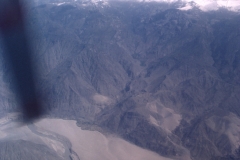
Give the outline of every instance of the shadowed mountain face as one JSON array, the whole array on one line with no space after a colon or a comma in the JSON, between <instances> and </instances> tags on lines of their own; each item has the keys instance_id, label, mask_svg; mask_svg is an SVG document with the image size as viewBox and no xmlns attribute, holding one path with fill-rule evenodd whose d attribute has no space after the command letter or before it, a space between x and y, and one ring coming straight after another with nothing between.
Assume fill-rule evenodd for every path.
<instances>
[{"instance_id":1,"label":"shadowed mountain face","mask_svg":"<svg viewBox=\"0 0 240 160\"><path fill-rule=\"evenodd\" d=\"M32 8L31 13L30 25L39 30L32 36L35 40L34 47L36 54L36 62L42 70L41 79L42 88L47 104L51 109L51 116L64 118L75 119L82 125L86 125L116 134L137 145L156 152L161 155L173 158L182 158L190 153L192 159L200 160L205 159L239 159L240 131L240 110L239 106L240 88L240 27L239 14L221 10L210 12L205 12L195 9L187 11L181 11L174 8L176 4L170 5L154 3L109 2L108 6L102 4L94 5L75 3L60 5L46 4ZM6 89L2 89L2 112L11 111L15 108L14 101L6 96L12 93ZM10 84L5 75L1 74L6 85ZM3 73L8 72L3 64Z\"/></svg>"}]
</instances>

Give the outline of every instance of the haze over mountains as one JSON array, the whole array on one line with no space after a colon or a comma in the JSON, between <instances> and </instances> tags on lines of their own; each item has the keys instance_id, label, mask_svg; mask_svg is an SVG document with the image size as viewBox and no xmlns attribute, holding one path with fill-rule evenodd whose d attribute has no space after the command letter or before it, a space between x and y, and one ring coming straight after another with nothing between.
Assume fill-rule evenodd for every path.
<instances>
[{"instance_id":1,"label":"haze over mountains","mask_svg":"<svg viewBox=\"0 0 240 160\"><path fill-rule=\"evenodd\" d=\"M106 6L105 1L63 1L42 1L30 9L30 18L29 25L38 31L32 37L35 41L33 47L36 53L36 63L41 70L40 82L46 103L50 111L48 117L77 120L79 126L86 129L100 131L105 134L114 134L138 146L155 152L162 156L174 159L212 160L219 159L240 159L240 117L240 44L240 16L238 12L233 12L224 7L207 12L191 3L191 9L185 9L182 2L167 3L153 2L148 3L117 1L108 1ZM8 75L8 70L3 61L1 75L1 115L16 111L16 104L11 91L7 87L12 82ZM49 155L54 154L50 150Z\"/></svg>"}]
</instances>

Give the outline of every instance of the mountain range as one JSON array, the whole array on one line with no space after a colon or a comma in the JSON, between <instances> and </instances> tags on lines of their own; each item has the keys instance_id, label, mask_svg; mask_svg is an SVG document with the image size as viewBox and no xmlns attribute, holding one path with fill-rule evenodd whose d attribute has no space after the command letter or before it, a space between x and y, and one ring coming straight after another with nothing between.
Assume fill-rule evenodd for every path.
<instances>
[{"instance_id":1,"label":"mountain range","mask_svg":"<svg viewBox=\"0 0 240 160\"><path fill-rule=\"evenodd\" d=\"M114 134L134 144L157 153L162 156L175 159L212 160L240 159L240 108L240 44L240 15L233 6L234 11L226 7L206 11L196 2L175 1L170 3L152 1L147 2L127 1L56 1L38 1L29 9L29 28L35 31L31 36L35 53L35 62L39 71L39 85L49 111L48 117L76 120L79 127L89 130L96 130L106 134ZM1 102L0 115L10 112L15 112L17 107L16 101L11 90L11 79L9 75L9 69L1 58ZM18 143L32 145L22 141Z\"/></svg>"}]
</instances>

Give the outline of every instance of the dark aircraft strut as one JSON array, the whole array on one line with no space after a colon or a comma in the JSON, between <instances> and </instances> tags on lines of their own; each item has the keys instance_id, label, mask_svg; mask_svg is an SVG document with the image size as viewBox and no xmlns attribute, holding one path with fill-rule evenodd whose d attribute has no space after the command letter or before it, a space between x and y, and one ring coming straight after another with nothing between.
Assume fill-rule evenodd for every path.
<instances>
[{"instance_id":1,"label":"dark aircraft strut","mask_svg":"<svg viewBox=\"0 0 240 160\"><path fill-rule=\"evenodd\" d=\"M0 31L2 39L4 46L4 56L10 67L13 74L13 83L17 97L19 98L20 106L25 121L28 122L40 117L43 113L43 108L40 102L40 98L38 96L36 84L36 77L32 62L32 54L27 31L26 27L24 10L19 0L0 0Z\"/></svg>"}]
</instances>

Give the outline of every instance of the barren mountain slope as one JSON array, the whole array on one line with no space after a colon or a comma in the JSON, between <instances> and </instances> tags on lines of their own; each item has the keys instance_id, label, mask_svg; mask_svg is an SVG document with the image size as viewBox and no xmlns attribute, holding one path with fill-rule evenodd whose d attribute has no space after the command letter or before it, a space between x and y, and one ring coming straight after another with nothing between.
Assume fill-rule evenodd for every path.
<instances>
[{"instance_id":1,"label":"barren mountain slope","mask_svg":"<svg viewBox=\"0 0 240 160\"><path fill-rule=\"evenodd\" d=\"M51 109L50 116L77 120L80 126L117 134L132 143L156 152L161 155L175 159L185 157L190 152L192 159L239 159L239 128L238 124L240 113L239 105L240 89L240 29L239 14L222 9L216 11L204 12L196 8L186 11L176 10L177 4L126 2L110 2L106 5L100 3L94 4L75 2L67 4L45 4L32 8L30 24L33 28L40 28L34 36L35 41L36 61L41 69L41 84L47 104ZM5 103L6 108L11 111L13 107L7 103L4 96L2 103Z\"/></svg>"}]
</instances>

